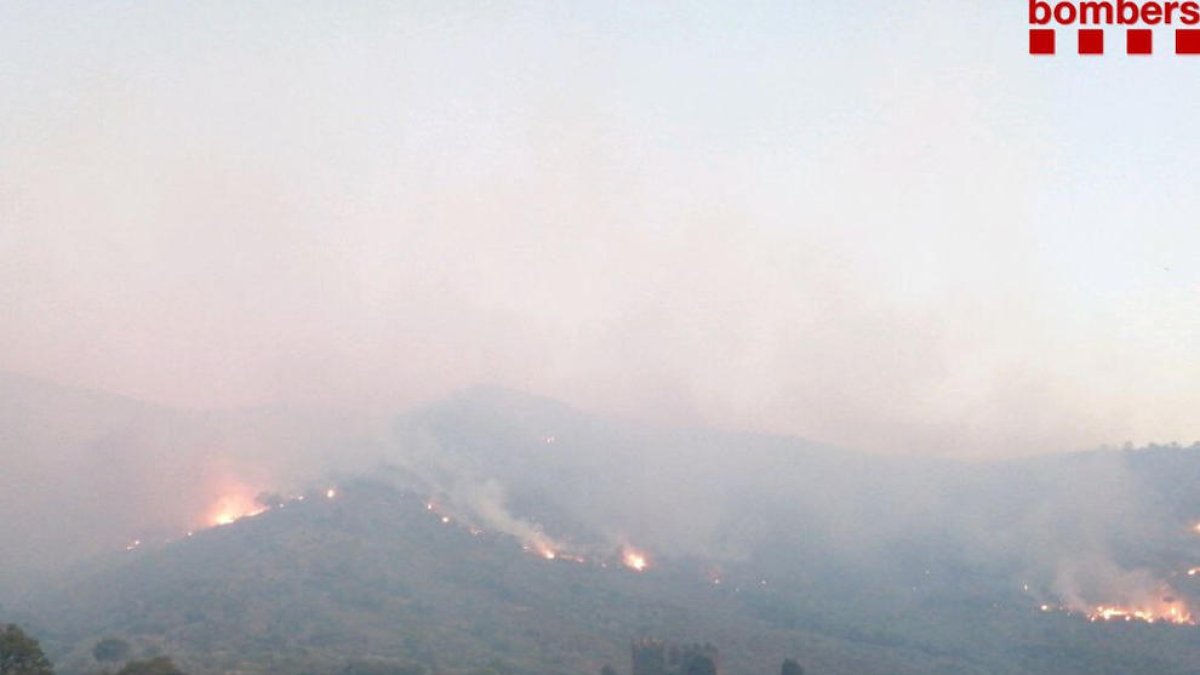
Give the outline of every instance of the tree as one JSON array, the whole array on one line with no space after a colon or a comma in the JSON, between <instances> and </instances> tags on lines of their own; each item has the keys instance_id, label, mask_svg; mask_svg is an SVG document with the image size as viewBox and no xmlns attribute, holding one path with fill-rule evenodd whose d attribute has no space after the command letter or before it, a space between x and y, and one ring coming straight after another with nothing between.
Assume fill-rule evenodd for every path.
<instances>
[{"instance_id":1,"label":"tree","mask_svg":"<svg viewBox=\"0 0 1200 675\"><path fill-rule=\"evenodd\" d=\"M128 662L116 675L185 675L173 662L169 657L161 656L145 660L135 661Z\"/></svg>"},{"instance_id":2,"label":"tree","mask_svg":"<svg viewBox=\"0 0 1200 675\"><path fill-rule=\"evenodd\" d=\"M616 671L611 664L605 664L601 670L601 675L617 675Z\"/></svg>"},{"instance_id":3,"label":"tree","mask_svg":"<svg viewBox=\"0 0 1200 675\"><path fill-rule=\"evenodd\" d=\"M8 624L0 634L0 675L53 675L52 666L42 651L38 641L28 636L16 624Z\"/></svg>"},{"instance_id":4,"label":"tree","mask_svg":"<svg viewBox=\"0 0 1200 675\"><path fill-rule=\"evenodd\" d=\"M112 637L108 637L97 642L92 651L92 654L96 661L103 663L114 663L124 661L129 657L131 650L130 645L123 640Z\"/></svg>"},{"instance_id":5,"label":"tree","mask_svg":"<svg viewBox=\"0 0 1200 675\"><path fill-rule=\"evenodd\" d=\"M783 661L781 669L781 675L803 675L804 673L803 669L795 659L788 658Z\"/></svg>"}]
</instances>

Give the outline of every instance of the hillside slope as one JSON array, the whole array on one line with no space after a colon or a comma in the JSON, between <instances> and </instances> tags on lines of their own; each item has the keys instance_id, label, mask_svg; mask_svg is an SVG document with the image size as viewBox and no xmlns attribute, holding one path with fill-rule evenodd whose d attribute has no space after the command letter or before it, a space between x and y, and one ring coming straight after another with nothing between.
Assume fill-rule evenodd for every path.
<instances>
[{"instance_id":1,"label":"hillside slope","mask_svg":"<svg viewBox=\"0 0 1200 675\"><path fill-rule=\"evenodd\" d=\"M233 477L277 492L276 509L184 537L187 522L165 523L130 552L112 535L105 554L36 586L7 610L44 637L64 672L91 672L90 646L103 635L123 636L142 653L171 652L196 673L332 673L363 659L451 673L481 669L528 673L596 672L605 662L626 669L628 641L640 636L716 643L729 675L772 672L785 656L795 656L813 673L1189 673L1200 660L1200 634L1194 626L1086 621L1098 605L1146 611L1157 619L1200 604L1200 539L1192 529L1200 514L1193 478L1200 475L1200 447L1105 451L986 464L863 455L788 438L693 429L665 429L594 417L553 401L497 389L481 388L401 414L384 434L369 435L357 426L269 411L197 416L154 410L147 420L101 406L92 417L109 445L74 438L71 452L122 455L130 448L156 458L122 475L122 486L153 480L160 465L186 479L221 453L191 452L216 439L250 441L232 470L284 461L294 449L307 470ZM193 494L166 479L129 498L131 515L150 496L163 513L188 512ZM314 487L314 450L325 446L355 458L321 480L337 488L332 499ZM621 563L629 549L647 555L650 568L639 574ZM36 414L49 421L55 405L43 405ZM155 443L127 445L128 438L157 439ZM310 476L301 489L290 476Z\"/></svg>"}]
</instances>

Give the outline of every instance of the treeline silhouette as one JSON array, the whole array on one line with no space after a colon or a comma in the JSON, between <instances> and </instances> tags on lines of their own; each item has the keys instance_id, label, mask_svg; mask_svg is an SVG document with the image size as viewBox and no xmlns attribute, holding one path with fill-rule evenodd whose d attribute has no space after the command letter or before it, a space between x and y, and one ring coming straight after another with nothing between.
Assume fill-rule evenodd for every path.
<instances>
[{"instance_id":1,"label":"treeline silhouette","mask_svg":"<svg viewBox=\"0 0 1200 675\"><path fill-rule=\"evenodd\" d=\"M719 651L709 643L679 645L651 639L638 639L631 644L631 675L717 675L721 672ZM169 656L154 656L142 659L132 659L133 647L127 642L115 637L106 637L96 642L90 654L100 666L95 675L186 675ZM0 632L0 675L54 675L53 667L38 641L16 624L6 624ZM353 662L340 671L339 675L425 675L426 669L418 665L402 666L381 663ZM782 663L779 675L804 675L804 670L795 659L787 658ZM619 675L612 666L605 664L599 675ZM487 673L490 669L485 668L480 673Z\"/></svg>"}]
</instances>

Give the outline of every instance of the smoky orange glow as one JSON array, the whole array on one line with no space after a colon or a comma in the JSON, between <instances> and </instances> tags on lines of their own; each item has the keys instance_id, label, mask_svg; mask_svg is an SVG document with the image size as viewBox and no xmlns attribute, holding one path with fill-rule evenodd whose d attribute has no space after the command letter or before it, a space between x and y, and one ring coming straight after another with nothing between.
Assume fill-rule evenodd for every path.
<instances>
[{"instance_id":1,"label":"smoky orange glow","mask_svg":"<svg viewBox=\"0 0 1200 675\"><path fill-rule=\"evenodd\" d=\"M648 568L649 564L646 554L630 547L626 547L622 554L622 561L625 566L638 572L642 572Z\"/></svg>"},{"instance_id":2,"label":"smoky orange glow","mask_svg":"<svg viewBox=\"0 0 1200 675\"><path fill-rule=\"evenodd\" d=\"M202 520L204 525L211 527L227 525L243 518L251 517L262 513L267 509L255 499L253 491L242 488L228 492L219 497L207 510Z\"/></svg>"},{"instance_id":3,"label":"smoky orange glow","mask_svg":"<svg viewBox=\"0 0 1200 675\"><path fill-rule=\"evenodd\" d=\"M1138 621L1149 623L1156 623L1160 622L1184 625L1195 625L1189 610L1183 603L1176 600L1165 599L1152 604L1139 607L1098 606L1088 615L1089 621L1123 621L1127 622Z\"/></svg>"},{"instance_id":4,"label":"smoky orange glow","mask_svg":"<svg viewBox=\"0 0 1200 675\"><path fill-rule=\"evenodd\" d=\"M1127 605L1113 604L1105 604L1084 608L1075 608L1045 604L1039 606L1042 612L1060 611L1074 615L1081 615L1089 621L1095 623L1124 622L1136 622L1155 624L1196 625L1195 621L1187 603L1173 596L1168 595Z\"/></svg>"}]
</instances>

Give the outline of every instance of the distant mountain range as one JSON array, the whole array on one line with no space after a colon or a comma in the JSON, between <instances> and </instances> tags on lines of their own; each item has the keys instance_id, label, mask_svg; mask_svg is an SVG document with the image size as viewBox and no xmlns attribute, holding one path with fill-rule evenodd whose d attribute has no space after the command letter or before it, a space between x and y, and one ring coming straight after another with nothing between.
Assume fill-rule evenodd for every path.
<instances>
[{"instance_id":1,"label":"distant mountain range","mask_svg":"<svg viewBox=\"0 0 1200 675\"><path fill-rule=\"evenodd\" d=\"M3 477L0 563L10 588L0 599L0 620L19 620L47 645L62 673L95 671L90 646L106 635L130 641L137 654L171 653L193 673L417 672L596 673L607 663L627 673L630 641L643 636L715 644L729 675L776 672L784 657L795 657L809 673L1200 673L1200 628L1186 624L1191 607L1200 607L1200 536L1199 447L1115 450L989 463L867 455L788 438L691 429L666 429L598 418L556 402L496 388L476 388L387 421L282 409L200 414L184 413L5 375L0 380L0 456L16 460ZM253 491L270 510L216 528L205 519L224 490Z\"/></svg>"}]
</instances>

